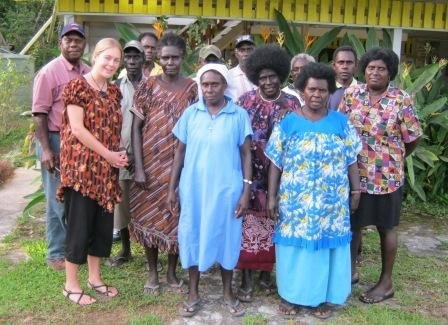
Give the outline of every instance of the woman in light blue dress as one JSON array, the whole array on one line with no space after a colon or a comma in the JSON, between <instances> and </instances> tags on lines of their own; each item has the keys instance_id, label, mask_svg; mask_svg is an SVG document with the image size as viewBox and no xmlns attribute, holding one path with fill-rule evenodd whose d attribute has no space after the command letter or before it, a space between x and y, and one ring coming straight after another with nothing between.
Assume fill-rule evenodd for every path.
<instances>
[{"instance_id":1,"label":"woman in light blue dress","mask_svg":"<svg viewBox=\"0 0 448 325\"><path fill-rule=\"evenodd\" d=\"M274 128L265 150L266 154L271 161L269 173L268 200L268 213L273 217L278 217L274 238L276 246L276 268L278 292L282 299L280 310L287 315L296 314L299 306L313 307L312 312L315 317L324 318L331 316L332 308L329 304L344 304L351 291L350 233L350 212L355 210L359 202L360 192L359 177L356 160L361 147L361 142L354 128L343 114L326 108L329 94L335 90L335 76L333 71L323 64L311 63L303 69L295 83L306 103L300 109L285 116Z\"/></svg>"},{"instance_id":2,"label":"woman in light blue dress","mask_svg":"<svg viewBox=\"0 0 448 325\"><path fill-rule=\"evenodd\" d=\"M250 185L252 181L250 142L252 131L250 121L246 111L232 102L231 98L224 95L230 83L228 69L223 64L208 64L199 69L198 76L200 82L199 101L187 108L172 131L179 141L174 160L167 202L172 213L176 212L178 202L176 192L177 186L180 200L180 213L178 231L179 250L182 266L189 271L189 294L180 311L180 316L191 317L198 311L200 304L198 288L199 273L207 270L215 263L220 263L223 285L224 301L233 317L244 315L244 309L234 295L231 286L233 270L237 263L241 246L242 226L241 216L246 212L249 203Z\"/></svg>"}]
</instances>

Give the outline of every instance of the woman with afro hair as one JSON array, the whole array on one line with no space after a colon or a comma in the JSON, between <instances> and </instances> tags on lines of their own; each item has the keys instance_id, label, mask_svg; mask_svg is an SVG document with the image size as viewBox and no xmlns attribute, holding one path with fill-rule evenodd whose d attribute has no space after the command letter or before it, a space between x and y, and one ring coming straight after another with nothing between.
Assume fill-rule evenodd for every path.
<instances>
[{"instance_id":1,"label":"woman with afro hair","mask_svg":"<svg viewBox=\"0 0 448 325\"><path fill-rule=\"evenodd\" d=\"M259 286L268 294L277 290L271 279L271 273L275 260L275 251L272 236L274 229L274 220L268 218L266 208L269 162L264 153L265 146L270 135L274 125L285 112L299 109L300 104L297 98L281 91L281 87L288 77L290 70L290 63L289 58L285 51L276 45L266 45L256 49L246 61L246 73L249 80L258 87L258 89L247 92L240 97L236 103L246 109L250 117L252 128L254 132L251 143L253 177L251 187L251 193L249 209L243 220L243 237L239 261L237 267L242 270L242 282L238 292L239 299L244 302L252 302L253 292L252 274L254 270L260 271Z\"/></svg>"}]
</instances>

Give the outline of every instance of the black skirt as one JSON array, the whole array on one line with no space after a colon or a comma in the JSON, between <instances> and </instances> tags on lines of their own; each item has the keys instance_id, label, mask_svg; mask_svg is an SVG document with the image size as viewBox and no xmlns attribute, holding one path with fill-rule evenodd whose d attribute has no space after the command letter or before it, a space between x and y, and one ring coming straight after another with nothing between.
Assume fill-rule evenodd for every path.
<instances>
[{"instance_id":1,"label":"black skirt","mask_svg":"<svg viewBox=\"0 0 448 325\"><path fill-rule=\"evenodd\" d=\"M351 228L354 230L367 226L372 225L383 228L390 229L398 225L399 224L401 208L403 196L403 186L396 191L388 194L378 195L365 193L361 193L359 206L356 212L351 215Z\"/></svg>"}]
</instances>

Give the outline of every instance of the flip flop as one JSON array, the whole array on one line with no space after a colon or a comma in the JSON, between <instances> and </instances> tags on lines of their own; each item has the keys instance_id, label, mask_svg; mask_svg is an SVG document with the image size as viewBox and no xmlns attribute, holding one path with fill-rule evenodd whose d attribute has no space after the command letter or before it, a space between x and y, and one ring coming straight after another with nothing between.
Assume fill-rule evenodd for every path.
<instances>
[{"instance_id":1,"label":"flip flop","mask_svg":"<svg viewBox=\"0 0 448 325\"><path fill-rule=\"evenodd\" d=\"M228 307L229 312L232 317L240 317L244 315L246 311L244 307L243 307L240 309L237 308L240 307L240 300L238 299L236 299L233 303L229 301L224 300L224 304Z\"/></svg>"},{"instance_id":2,"label":"flip flop","mask_svg":"<svg viewBox=\"0 0 448 325\"><path fill-rule=\"evenodd\" d=\"M179 316L184 317L193 317L198 312L200 308L200 302L201 302L200 298L189 303L186 301L183 302L182 306L178 312Z\"/></svg>"},{"instance_id":3,"label":"flip flop","mask_svg":"<svg viewBox=\"0 0 448 325\"><path fill-rule=\"evenodd\" d=\"M277 292L277 288L275 284L272 281L268 282L261 280L260 279L259 284L260 288L264 290L265 294L269 295L274 293Z\"/></svg>"},{"instance_id":4,"label":"flip flop","mask_svg":"<svg viewBox=\"0 0 448 325\"><path fill-rule=\"evenodd\" d=\"M96 300L90 296L84 293L84 291L78 292L73 292L69 290L67 290L64 286L63 290L64 294L63 292L64 297L65 297L73 303L77 304L81 306L85 306L90 305L96 302ZM87 304L81 304L80 302L83 296L87 296L90 297L92 302ZM72 295L79 295L78 299L76 300L69 297Z\"/></svg>"},{"instance_id":5,"label":"flip flop","mask_svg":"<svg viewBox=\"0 0 448 325\"><path fill-rule=\"evenodd\" d=\"M244 289L240 287L237 292L237 298L242 302L252 302L253 300L253 290L252 288L246 289Z\"/></svg>"},{"instance_id":6,"label":"flip flop","mask_svg":"<svg viewBox=\"0 0 448 325\"><path fill-rule=\"evenodd\" d=\"M111 267L116 267L120 266L125 263L130 261L131 260L131 256L115 256L108 259L104 262L105 265Z\"/></svg>"},{"instance_id":7,"label":"flip flop","mask_svg":"<svg viewBox=\"0 0 448 325\"><path fill-rule=\"evenodd\" d=\"M97 293L109 298L113 298L119 295L118 289L117 292L115 295L110 295L113 294L110 288L113 288L105 284L95 285L94 285L88 281L87 286L91 289L95 291ZM103 291L98 289L103 288L104 286L105 290Z\"/></svg>"},{"instance_id":8,"label":"flip flop","mask_svg":"<svg viewBox=\"0 0 448 325\"><path fill-rule=\"evenodd\" d=\"M317 307L313 308L311 313L312 313L313 316L320 319L326 319L332 316L333 314L333 308L327 304L325 302Z\"/></svg>"},{"instance_id":9,"label":"flip flop","mask_svg":"<svg viewBox=\"0 0 448 325\"><path fill-rule=\"evenodd\" d=\"M184 280L182 279L177 283L169 284L169 287L170 291L177 293L184 294L188 293L189 290L188 289L184 284Z\"/></svg>"},{"instance_id":10,"label":"flip flop","mask_svg":"<svg viewBox=\"0 0 448 325\"><path fill-rule=\"evenodd\" d=\"M283 299L281 299L281 301L279 305L279 311L285 316L294 316L298 314L298 308L294 305L288 302Z\"/></svg>"},{"instance_id":11,"label":"flip flop","mask_svg":"<svg viewBox=\"0 0 448 325\"><path fill-rule=\"evenodd\" d=\"M152 295L154 296L158 296L160 293L160 284L154 285L145 284L144 287L144 291L143 289L144 294Z\"/></svg>"},{"instance_id":12,"label":"flip flop","mask_svg":"<svg viewBox=\"0 0 448 325\"><path fill-rule=\"evenodd\" d=\"M373 304L382 302L386 300L394 297L394 291L392 290L380 296L369 296L370 292L371 291L364 292L364 293L360 295L359 300L364 303L369 304Z\"/></svg>"}]
</instances>

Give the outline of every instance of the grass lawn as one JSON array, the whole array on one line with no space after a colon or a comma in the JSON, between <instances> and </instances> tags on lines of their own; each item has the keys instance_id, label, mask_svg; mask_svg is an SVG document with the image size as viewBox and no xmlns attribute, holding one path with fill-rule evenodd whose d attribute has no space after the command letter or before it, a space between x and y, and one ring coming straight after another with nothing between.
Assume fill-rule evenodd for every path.
<instances>
[{"instance_id":1,"label":"grass lawn","mask_svg":"<svg viewBox=\"0 0 448 325\"><path fill-rule=\"evenodd\" d=\"M104 279L119 288L120 294L116 299L102 300L91 306L81 308L67 301L62 295L62 287L64 280L64 273L55 272L46 267L45 253L44 226L41 217L22 217L16 231L7 236L0 246L0 323L64 323L163 324L175 319L179 305L183 298L181 294L163 293L157 297L143 295L142 290L145 278L143 250L137 245L132 245L134 260L120 268L103 268ZM348 305L327 322L334 324L446 324L448 315L448 258L441 255L414 256L403 247L399 249L394 275L396 293L394 298L386 303L375 305L367 305L360 303L356 297L377 279L380 270L379 265L378 237L375 231L366 232L364 243L363 260L360 270L361 280L359 286L354 287L354 296L349 301ZM416 222L432 224L427 220L434 220L446 230L447 226L446 218L441 221L421 209L406 208L404 217ZM266 315L250 314L241 319L241 324L266 324L268 319ZM12 253L23 250L31 257L27 260L17 263L11 262L10 257ZM86 269L82 266L80 278L86 282ZM166 271L166 256L162 255L162 262ZM285 321L286 324L295 324L295 320ZM33 213L38 216L43 215L41 210ZM114 250L118 251L118 245L114 245Z\"/></svg>"}]
</instances>

